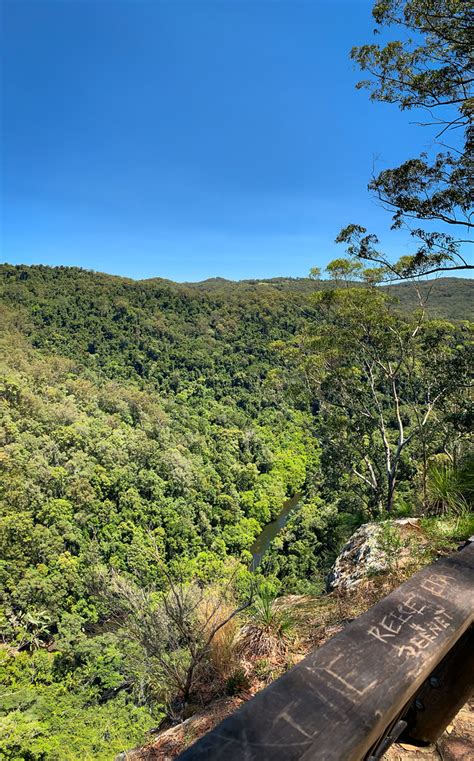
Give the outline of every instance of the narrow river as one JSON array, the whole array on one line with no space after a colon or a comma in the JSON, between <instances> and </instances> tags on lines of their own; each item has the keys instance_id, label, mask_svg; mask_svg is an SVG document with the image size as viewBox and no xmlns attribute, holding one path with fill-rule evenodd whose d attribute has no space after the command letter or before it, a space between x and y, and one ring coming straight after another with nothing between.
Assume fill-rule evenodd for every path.
<instances>
[{"instance_id":1,"label":"narrow river","mask_svg":"<svg viewBox=\"0 0 474 761\"><path fill-rule=\"evenodd\" d=\"M260 563L264 554L268 548L272 541L286 524L291 514L297 506L302 496L301 494L297 494L285 502L279 514L276 519L266 525L255 541L250 550L252 554L252 561L250 567L254 571Z\"/></svg>"}]
</instances>

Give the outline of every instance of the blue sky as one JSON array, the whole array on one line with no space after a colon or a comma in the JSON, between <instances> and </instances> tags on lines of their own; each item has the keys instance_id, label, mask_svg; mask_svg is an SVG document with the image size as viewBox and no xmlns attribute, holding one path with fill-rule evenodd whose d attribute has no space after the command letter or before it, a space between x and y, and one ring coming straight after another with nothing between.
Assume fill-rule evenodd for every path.
<instances>
[{"instance_id":1,"label":"blue sky","mask_svg":"<svg viewBox=\"0 0 474 761\"><path fill-rule=\"evenodd\" d=\"M344 250L332 243L339 229L349 222L360 222L385 237L390 220L365 190L375 160L377 168L395 165L424 147L431 135L410 124L414 114L401 114L394 106L370 103L367 92L354 90L359 76L348 56L351 46L372 40L371 2L364 0L215 1L67 0L4 0L2 7L2 75L1 260L10 262L74 265L137 278L164 277L183 281L218 276L234 278L306 275L312 266L322 266ZM407 237L401 233L388 233L386 249L395 254L409 253Z\"/></svg>"}]
</instances>

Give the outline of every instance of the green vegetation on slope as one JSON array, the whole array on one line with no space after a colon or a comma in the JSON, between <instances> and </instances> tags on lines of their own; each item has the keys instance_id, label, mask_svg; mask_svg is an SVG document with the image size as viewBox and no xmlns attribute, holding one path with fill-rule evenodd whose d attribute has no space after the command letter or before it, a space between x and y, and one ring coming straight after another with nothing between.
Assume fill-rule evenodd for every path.
<instances>
[{"instance_id":1,"label":"green vegetation on slope","mask_svg":"<svg viewBox=\"0 0 474 761\"><path fill-rule=\"evenodd\" d=\"M156 550L174 573L207 581L225 575L229 557L241 559L243 574L251 558L248 550L263 525L276 515L286 497L300 490L317 465L318 449L308 412L286 401L281 390L267 379L279 360L269 343L287 337L296 329L298 309L275 296L215 300L164 284L138 284L76 270L4 267L3 274L2 404L3 444L1 583L4 594L3 626L5 641L16 646L22 658L8 656L13 673L26 652L49 646L48 673L42 689L25 688L25 671L19 668L13 704L23 717L9 748L10 754L32 752L32 758L57 758L52 749L40 754L30 748L30 736L54 736L58 729L44 704L54 703L57 690L66 689L74 705L95 706L103 713L109 698L148 706L139 710L161 713L160 690L129 676L134 653L125 653L114 632L108 632L103 599L96 589L96 568L104 567L125 575L141 586L153 584L162 589L166 579L154 560ZM135 743L137 722L118 724L114 726L124 747ZM128 689L115 698L113 690L125 682Z\"/></svg>"},{"instance_id":2,"label":"green vegetation on slope","mask_svg":"<svg viewBox=\"0 0 474 761\"><path fill-rule=\"evenodd\" d=\"M164 701L172 698L148 644L133 638L133 621L126 611L115 617L102 580L114 577L118 589L147 590L151 616L159 615L170 577L210 588L220 579L232 579L235 605L244 599L249 585L249 549L263 525L276 516L287 496L304 490L305 502L275 542L264 567L272 591L315 591L322 588L327 567L350 528L378 511L378 500L356 485L351 470L363 456L348 436L348 418L334 416L335 397L321 392L320 382L343 393L346 374L355 394L362 394L363 377L354 373L354 357L344 364L343 330L330 334L335 315L324 315L324 300L312 292L334 292L334 284L300 280L231 283L219 280L183 286L160 280L137 282L75 269L1 266L2 303L2 474L0 523L3 651L1 679L8 697L3 710L4 756L11 759L108 758L132 745L163 716ZM460 396L437 410L430 454L443 451L445 434L464 436L463 400ZM417 500L420 448L408 447L399 468L396 510ZM307 371L317 353L313 342L315 331L339 348L339 364L324 382ZM445 352L466 344L465 327L438 325L427 348L417 348L417 364L448 335ZM465 318L467 281L442 282L450 318ZM404 285L399 291L406 315L413 304ZM186 665L187 654L180 644L176 651L178 670ZM405 330L406 319L398 315L390 325ZM343 298L355 299L351 287ZM380 394L388 393L381 379Z\"/></svg>"}]
</instances>

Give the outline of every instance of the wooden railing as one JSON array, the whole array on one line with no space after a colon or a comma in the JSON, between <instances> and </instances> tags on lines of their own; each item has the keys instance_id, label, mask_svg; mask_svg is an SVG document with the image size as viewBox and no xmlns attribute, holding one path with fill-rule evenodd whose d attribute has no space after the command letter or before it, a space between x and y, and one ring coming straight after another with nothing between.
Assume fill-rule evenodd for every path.
<instances>
[{"instance_id":1,"label":"wooden railing","mask_svg":"<svg viewBox=\"0 0 474 761\"><path fill-rule=\"evenodd\" d=\"M471 541L460 551L420 571L364 614L347 625L344 630L312 653L180 755L180 761L305 761L373 761L380 758L394 740L402 738L416 744L425 744L436 739L468 698L474 682L474 545Z\"/></svg>"}]
</instances>

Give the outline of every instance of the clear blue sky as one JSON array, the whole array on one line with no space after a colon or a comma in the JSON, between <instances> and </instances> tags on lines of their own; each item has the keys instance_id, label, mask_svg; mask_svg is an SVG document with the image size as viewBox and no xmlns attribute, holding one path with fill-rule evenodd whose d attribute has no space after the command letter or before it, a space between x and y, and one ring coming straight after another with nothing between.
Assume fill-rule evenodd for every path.
<instances>
[{"instance_id":1,"label":"clear blue sky","mask_svg":"<svg viewBox=\"0 0 474 761\"><path fill-rule=\"evenodd\" d=\"M379 167L394 165L423 147L430 135L409 123L414 115L402 114L393 106L370 103L367 92L353 88L359 76L348 57L350 46L372 40L371 2L365 0L213 1L68 0L44 1L2 0L2 85L1 261L72 265L134 277L165 277L177 280L196 280L214 276L234 278L307 275L310 266L322 266L344 250L332 243L340 227L356 220L382 234L389 228L389 219L365 190L375 158ZM393 253L408 253L406 237L389 233Z\"/></svg>"}]
</instances>

